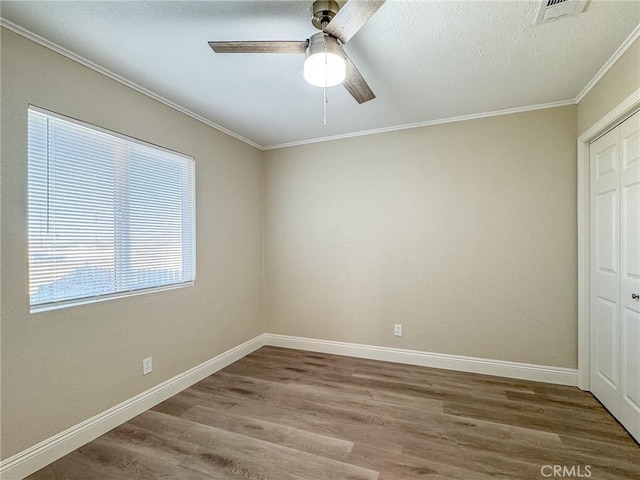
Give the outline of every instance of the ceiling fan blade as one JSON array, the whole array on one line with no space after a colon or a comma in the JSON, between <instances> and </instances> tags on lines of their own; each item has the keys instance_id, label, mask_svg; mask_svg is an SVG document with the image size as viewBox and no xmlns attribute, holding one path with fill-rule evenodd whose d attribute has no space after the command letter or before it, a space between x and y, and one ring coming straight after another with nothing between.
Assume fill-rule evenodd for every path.
<instances>
[{"instance_id":1,"label":"ceiling fan blade","mask_svg":"<svg viewBox=\"0 0 640 480\"><path fill-rule=\"evenodd\" d=\"M217 53L299 53L304 54L308 45L308 40L303 41L212 41L208 42L209 46Z\"/></svg>"},{"instance_id":2,"label":"ceiling fan blade","mask_svg":"<svg viewBox=\"0 0 640 480\"><path fill-rule=\"evenodd\" d=\"M323 31L337 38L344 44L348 42L380 7L386 0L349 0L338 12Z\"/></svg>"},{"instance_id":3,"label":"ceiling fan blade","mask_svg":"<svg viewBox=\"0 0 640 480\"><path fill-rule=\"evenodd\" d=\"M346 75L343 84L345 88L354 98L359 104L364 103L377 97L376 96L355 66L349 57L345 53L346 67Z\"/></svg>"}]
</instances>

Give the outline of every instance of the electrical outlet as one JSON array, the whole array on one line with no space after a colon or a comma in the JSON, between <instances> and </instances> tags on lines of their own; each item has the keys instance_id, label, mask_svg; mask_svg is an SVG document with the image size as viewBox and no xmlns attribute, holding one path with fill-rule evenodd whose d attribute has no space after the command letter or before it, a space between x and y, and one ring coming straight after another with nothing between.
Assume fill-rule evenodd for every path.
<instances>
[{"instance_id":1,"label":"electrical outlet","mask_svg":"<svg viewBox=\"0 0 640 480\"><path fill-rule=\"evenodd\" d=\"M397 336L402 336L402 325L400 324L395 324L394 329L394 335Z\"/></svg>"},{"instance_id":2,"label":"electrical outlet","mask_svg":"<svg viewBox=\"0 0 640 480\"><path fill-rule=\"evenodd\" d=\"M152 357L148 357L148 358L143 359L143 375L146 375L152 372Z\"/></svg>"}]
</instances>

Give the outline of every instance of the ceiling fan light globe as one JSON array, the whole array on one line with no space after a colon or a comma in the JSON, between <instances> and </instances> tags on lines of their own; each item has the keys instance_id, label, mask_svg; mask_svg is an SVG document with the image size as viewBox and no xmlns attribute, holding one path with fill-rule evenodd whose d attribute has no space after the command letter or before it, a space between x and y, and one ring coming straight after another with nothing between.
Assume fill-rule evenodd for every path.
<instances>
[{"instance_id":1,"label":"ceiling fan light globe","mask_svg":"<svg viewBox=\"0 0 640 480\"><path fill-rule=\"evenodd\" d=\"M320 87L330 87L338 85L344 81L346 72L345 58L337 54L331 53L320 52L311 55L306 58L304 64L304 77L306 81L312 85Z\"/></svg>"},{"instance_id":2,"label":"ceiling fan light globe","mask_svg":"<svg viewBox=\"0 0 640 480\"><path fill-rule=\"evenodd\" d=\"M312 85L322 87L330 87L341 84L344 81L346 73L346 59L340 43L336 38L322 32L310 36L305 56L304 71L304 77L306 81Z\"/></svg>"}]
</instances>

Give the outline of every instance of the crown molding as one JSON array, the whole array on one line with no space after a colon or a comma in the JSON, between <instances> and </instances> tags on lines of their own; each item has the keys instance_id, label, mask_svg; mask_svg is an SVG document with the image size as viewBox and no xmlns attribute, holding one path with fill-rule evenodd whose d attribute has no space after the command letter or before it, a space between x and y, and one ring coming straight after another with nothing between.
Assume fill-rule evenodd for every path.
<instances>
[{"instance_id":1,"label":"crown molding","mask_svg":"<svg viewBox=\"0 0 640 480\"><path fill-rule=\"evenodd\" d=\"M566 100L479 113L447 118L361 131L338 135L272 145L263 146L209 120L204 117L181 106L87 59L68 50L63 47L1 17L0 26L20 35L85 66L170 107L190 117L262 151L292 147L356 137L438 125L532 111L578 104L627 50L640 35L640 25L637 26L575 98Z\"/></svg>"},{"instance_id":2,"label":"crown molding","mask_svg":"<svg viewBox=\"0 0 640 480\"><path fill-rule=\"evenodd\" d=\"M613 54L590 81L585 86L575 99L575 104L579 103L609 70L634 42L634 41L640 37L640 25L638 25Z\"/></svg>"},{"instance_id":3,"label":"crown molding","mask_svg":"<svg viewBox=\"0 0 640 480\"><path fill-rule=\"evenodd\" d=\"M574 99L562 101L533 105L480 113L416 123L356 132L345 134L267 146L262 147L263 151L304 145L316 143L362 136L437 125L511 114L578 104L629 48L640 36L640 25L638 25L611 56L607 61Z\"/></svg>"},{"instance_id":4,"label":"crown molding","mask_svg":"<svg viewBox=\"0 0 640 480\"><path fill-rule=\"evenodd\" d=\"M402 130L418 128L485 118L532 111L551 108L561 107L575 104L575 99L560 101L534 105L525 106L467 115L401 125L355 132L300 141L261 147L265 150L270 150L330 141L376 134L392 132Z\"/></svg>"},{"instance_id":5,"label":"crown molding","mask_svg":"<svg viewBox=\"0 0 640 480\"><path fill-rule=\"evenodd\" d=\"M0 27L3 27L36 43L76 62L149 97L192 118L247 144L258 149L262 150L262 146L195 113L135 83L85 58L70 51L63 47L1 17L0 18Z\"/></svg>"}]
</instances>

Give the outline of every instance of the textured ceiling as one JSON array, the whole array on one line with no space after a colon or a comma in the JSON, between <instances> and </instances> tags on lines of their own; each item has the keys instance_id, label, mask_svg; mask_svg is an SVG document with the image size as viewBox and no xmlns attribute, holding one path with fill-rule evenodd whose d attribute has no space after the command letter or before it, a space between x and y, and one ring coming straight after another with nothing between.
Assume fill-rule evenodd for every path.
<instances>
[{"instance_id":1,"label":"textured ceiling","mask_svg":"<svg viewBox=\"0 0 640 480\"><path fill-rule=\"evenodd\" d=\"M359 106L341 86L329 89L328 126L323 126L323 90L309 85L302 79L303 56L292 54L214 54L206 43L210 40L304 40L317 31L310 24L310 1L172 1L75 2L1 1L1 17L123 77L263 147L500 110L574 99L640 23L640 1L590 0L584 14L537 26L533 25L540 1L408 1L388 0L345 48L378 97L372 101Z\"/></svg>"}]
</instances>

